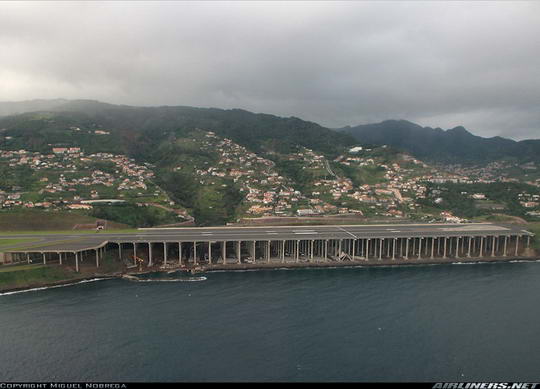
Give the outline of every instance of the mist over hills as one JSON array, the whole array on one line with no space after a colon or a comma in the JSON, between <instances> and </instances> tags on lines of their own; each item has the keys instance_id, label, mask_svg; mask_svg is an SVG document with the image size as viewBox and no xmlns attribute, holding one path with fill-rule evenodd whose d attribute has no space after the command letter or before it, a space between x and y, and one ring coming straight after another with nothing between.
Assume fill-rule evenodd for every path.
<instances>
[{"instance_id":1,"label":"mist over hills","mask_svg":"<svg viewBox=\"0 0 540 389\"><path fill-rule=\"evenodd\" d=\"M52 110L69 102L65 99L36 99L34 100L23 101L17 102L0 102L0 116L14 115L22 113L37 111L43 111Z\"/></svg>"},{"instance_id":2,"label":"mist over hills","mask_svg":"<svg viewBox=\"0 0 540 389\"><path fill-rule=\"evenodd\" d=\"M336 155L343 147L356 142L353 137L347 134L340 134L314 123L292 117L284 118L267 114L258 114L239 109L200 108L180 106L140 107L107 104L91 100L56 100L50 102L47 109L41 109L36 112L20 113L28 107L46 107L46 102L0 103L0 112L18 112L19 114L0 118L0 128L6 129L5 135L18 135L22 132L33 139L32 144L38 144L37 135L47 138L45 133L54 133L56 127L72 125L91 125L113 131L120 141L126 143L118 147L141 151L141 149L176 133L199 128L215 132L255 151L265 150L290 151L299 145ZM43 139L43 145L52 143Z\"/></svg>"},{"instance_id":3,"label":"mist over hills","mask_svg":"<svg viewBox=\"0 0 540 389\"><path fill-rule=\"evenodd\" d=\"M516 141L500 137L485 138L474 135L461 126L446 131L439 128L423 127L405 120L392 120L332 130L311 122L292 117L284 118L268 114L254 113L239 109L200 108L183 106L140 107L110 104L92 100L77 100L56 99L16 102L0 102L0 128L5 129L5 135L14 132L24 136L33 147L44 147L51 142L55 126L90 125L114 131L115 140L108 145L130 153L144 154L152 150L157 144L178 131L202 128L226 137L256 152L274 150L280 152L289 152L299 145L336 156L344 147L359 144L388 145L427 161L445 163L484 163L505 158L515 158L518 162L540 161L540 140L530 140ZM47 122L38 121L47 116Z\"/></svg>"}]
</instances>

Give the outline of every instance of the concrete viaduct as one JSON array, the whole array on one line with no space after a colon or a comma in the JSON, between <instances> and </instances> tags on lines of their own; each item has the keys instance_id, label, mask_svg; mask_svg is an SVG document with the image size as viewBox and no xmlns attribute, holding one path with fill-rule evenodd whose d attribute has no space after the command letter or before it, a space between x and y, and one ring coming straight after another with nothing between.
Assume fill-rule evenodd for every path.
<instances>
[{"instance_id":1,"label":"concrete viaduct","mask_svg":"<svg viewBox=\"0 0 540 389\"><path fill-rule=\"evenodd\" d=\"M11 250L6 249L0 258L5 263L52 263L68 265L79 271L81 262L99 267L104 255L113 255L128 264L137 264L136 257L143 261L146 268L201 267L209 269L264 264L278 267L284 264L295 264L302 265L346 262L364 264L387 261L397 263L440 260L453 261L493 258L519 258L529 256L532 233L517 225L481 223L465 224L392 224L347 226L227 227L160 229L141 229L134 233L101 232L93 234L39 235L27 235L41 239L39 243Z\"/></svg>"}]
</instances>

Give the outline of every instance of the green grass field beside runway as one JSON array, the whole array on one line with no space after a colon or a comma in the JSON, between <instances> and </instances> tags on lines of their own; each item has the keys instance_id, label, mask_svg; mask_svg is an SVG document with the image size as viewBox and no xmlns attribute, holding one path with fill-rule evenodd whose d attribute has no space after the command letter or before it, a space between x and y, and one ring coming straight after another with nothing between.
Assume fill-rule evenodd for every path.
<instances>
[{"instance_id":1,"label":"green grass field beside runway","mask_svg":"<svg viewBox=\"0 0 540 389\"><path fill-rule=\"evenodd\" d=\"M0 248L3 246L13 246L25 243L35 242L37 240L33 238L25 238L15 239L17 238L12 239L8 238L9 239L1 239L0 237Z\"/></svg>"},{"instance_id":2,"label":"green grass field beside runway","mask_svg":"<svg viewBox=\"0 0 540 389\"><path fill-rule=\"evenodd\" d=\"M136 233L141 231L134 229L109 229L107 230L102 230L101 232L97 232L94 230L54 230L34 231L30 230L24 231L10 231L6 230L0 231L0 237L4 236L21 235L70 235L87 234L91 235L108 234L112 233L116 234L121 233Z\"/></svg>"}]
</instances>

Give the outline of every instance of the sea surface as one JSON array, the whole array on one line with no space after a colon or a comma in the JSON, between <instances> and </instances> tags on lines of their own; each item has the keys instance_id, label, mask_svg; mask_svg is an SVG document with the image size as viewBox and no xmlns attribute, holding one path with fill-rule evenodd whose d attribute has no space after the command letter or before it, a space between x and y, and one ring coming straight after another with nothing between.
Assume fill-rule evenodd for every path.
<instances>
[{"instance_id":1,"label":"sea surface","mask_svg":"<svg viewBox=\"0 0 540 389\"><path fill-rule=\"evenodd\" d=\"M277 270L207 273L202 280L189 282L137 282L115 279L0 296L0 381L373 381L538 381L540 377L540 262L515 263L415 266L374 268Z\"/></svg>"}]
</instances>

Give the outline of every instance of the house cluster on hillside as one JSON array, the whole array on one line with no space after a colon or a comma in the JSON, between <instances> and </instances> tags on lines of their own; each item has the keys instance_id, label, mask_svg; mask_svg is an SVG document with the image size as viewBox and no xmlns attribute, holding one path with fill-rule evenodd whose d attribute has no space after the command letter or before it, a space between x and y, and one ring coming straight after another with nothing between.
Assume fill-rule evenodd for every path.
<instances>
[{"instance_id":1,"label":"house cluster on hillside","mask_svg":"<svg viewBox=\"0 0 540 389\"><path fill-rule=\"evenodd\" d=\"M88 209L93 206L87 204L82 204L81 201L104 198L113 199L117 197L124 198L143 196L153 196L161 189L153 187L150 192L149 181L154 175L153 171L147 165L139 165L133 160L124 155L116 155L108 153L99 153L87 155L77 147L53 147L51 153L30 152L26 150L10 151L0 151L0 163L12 168L19 166L24 166L30 169L28 173L33 180L32 187L23 188L19 185L14 185L0 192L0 207L5 208L17 207L36 208L53 208Z\"/></svg>"},{"instance_id":2,"label":"house cluster on hillside","mask_svg":"<svg viewBox=\"0 0 540 389\"><path fill-rule=\"evenodd\" d=\"M441 166L441 170L448 172L448 174L453 173L455 181L451 182L468 183L483 183L506 182L524 182L528 184L540 187L540 176L538 173L538 167L535 163L531 162L520 165L510 161L494 161L485 165L473 166L449 165ZM516 177L516 169L522 170L522 181ZM534 177L528 180L528 176Z\"/></svg>"},{"instance_id":3,"label":"house cluster on hillside","mask_svg":"<svg viewBox=\"0 0 540 389\"><path fill-rule=\"evenodd\" d=\"M357 169L361 181L367 181L363 176L375 175L369 181L375 182L371 184L366 183L353 187L352 194L350 187L347 196L355 200L373 210L375 215L394 217L404 217L404 209L412 209L416 208L415 199L424 198L426 190L424 182L431 171L427 165L422 162L404 154L399 156L402 163L394 162L390 163L381 161L366 150L363 156L339 156L336 161L351 168Z\"/></svg>"},{"instance_id":4,"label":"house cluster on hillside","mask_svg":"<svg viewBox=\"0 0 540 389\"><path fill-rule=\"evenodd\" d=\"M519 193L518 196L519 203L527 210L527 215L536 217L540 217L540 195L536 194L524 193Z\"/></svg>"},{"instance_id":5,"label":"house cluster on hillside","mask_svg":"<svg viewBox=\"0 0 540 389\"><path fill-rule=\"evenodd\" d=\"M216 184L214 177L221 178L230 178L239 188L240 192L244 194L244 205L247 214L268 216L275 215L290 215L294 204L306 198L299 191L295 190L290 180L275 172L275 163L252 152L229 139L216 136L213 132L206 132L204 141L201 142L201 150L210 151L218 157L215 165L203 168L197 168L195 172L202 184Z\"/></svg>"},{"instance_id":6,"label":"house cluster on hillside","mask_svg":"<svg viewBox=\"0 0 540 389\"><path fill-rule=\"evenodd\" d=\"M456 165L441 167L429 166L407 154L391 152L383 147L370 149L354 148L330 162L325 156L303 146L288 154L257 154L227 138L218 137L214 132L198 130L196 137L179 139L186 148L192 147L192 153L183 153L177 165L172 165L174 171L185 171L203 185L224 187L232 182L243 196L240 213L251 217L278 216L352 215L381 216L401 218L423 209L418 200L426 198L427 183L487 183L517 180L504 173L513 166L506 162L494 162L485 167L464 167ZM106 199L151 202L169 206L175 205L153 181L154 173L150 164L141 164L126 156L109 153L86 154L78 147L53 147L50 152L42 153L23 150L11 151L0 151L0 167L27 172L27 180L0 186L0 207L91 209L93 201ZM540 199L537 193L521 193L517 201L531 216L540 216ZM540 186L536 164L529 163L519 166L526 177L531 176L530 184ZM483 193L468 193L477 204L492 209L501 205L487 199ZM459 220L447 211L437 216L446 221ZM441 203L443 197L436 194L432 198L435 205ZM108 135L107 131L95 130L97 135Z\"/></svg>"}]
</instances>

